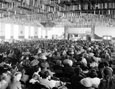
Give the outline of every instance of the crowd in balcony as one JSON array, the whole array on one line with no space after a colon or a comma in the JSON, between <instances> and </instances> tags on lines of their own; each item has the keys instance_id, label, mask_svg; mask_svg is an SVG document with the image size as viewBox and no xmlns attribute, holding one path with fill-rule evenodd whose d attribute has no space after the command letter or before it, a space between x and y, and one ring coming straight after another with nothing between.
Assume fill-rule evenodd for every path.
<instances>
[{"instance_id":1,"label":"crowd in balcony","mask_svg":"<svg viewBox=\"0 0 115 89\"><path fill-rule=\"evenodd\" d=\"M42 88L49 89L78 89L115 89L115 81L113 63L113 59L112 54L114 51L114 45L108 42L98 42L80 41L72 42L74 41L62 40L40 40L38 41L33 41L17 42L9 43L7 42L0 44L0 89L37 89L39 88L44 89Z\"/></svg>"}]
</instances>

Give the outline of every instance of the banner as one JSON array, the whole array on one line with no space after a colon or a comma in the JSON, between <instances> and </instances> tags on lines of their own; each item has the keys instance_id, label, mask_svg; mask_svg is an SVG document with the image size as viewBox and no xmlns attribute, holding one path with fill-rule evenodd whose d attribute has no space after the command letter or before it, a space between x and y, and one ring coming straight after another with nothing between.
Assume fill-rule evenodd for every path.
<instances>
[{"instance_id":1,"label":"banner","mask_svg":"<svg viewBox=\"0 0 115 89\"><path fill-rule=\"evenodd\" d=\"M84 28L72 27L68 27L67 29L67 33L72 34L91 34L92 31L91 28Z\"/></svg>"}]
</instances>

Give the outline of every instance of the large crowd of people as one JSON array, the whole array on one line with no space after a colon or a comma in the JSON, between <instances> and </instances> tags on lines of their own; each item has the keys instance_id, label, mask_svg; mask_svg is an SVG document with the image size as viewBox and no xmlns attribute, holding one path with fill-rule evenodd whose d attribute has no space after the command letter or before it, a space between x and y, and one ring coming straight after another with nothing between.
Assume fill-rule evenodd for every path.
<instances>
[{"instance_id":1,"label":"large crowd of people","mask_svg":"<svg viewBox=\"0 0 115 89\"><path fill-rule=\"evenodd\" d=\"M11 43L5 42L1 44L0 45L0 89L54 89L52 88L61 89L115 89L115 83L114 70L112 66L113 64L112 59L113 61L112 54L114 51L114 46L113 44L109 42L87 41L80 41L60 40L41 40L37 41L31 41L15 42Z\"/></svg>"}]
</instances>

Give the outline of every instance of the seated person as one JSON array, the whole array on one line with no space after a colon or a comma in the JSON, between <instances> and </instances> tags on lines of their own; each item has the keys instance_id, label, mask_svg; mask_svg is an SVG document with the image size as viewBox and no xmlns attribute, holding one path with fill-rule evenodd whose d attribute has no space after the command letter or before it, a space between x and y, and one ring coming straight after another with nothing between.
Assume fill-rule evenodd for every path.
<instances>
[{"instance_id":1,"label":"seated person","mask_svg":"<svg viewBox=\"0 0 115 89\"><path fill-rule=\"evenodd\" d=\"M60 81L51 79L51 77L48 71L43 71L39 73L38 77L35 76L36 78L31 79L30 82L39 82L40 84L45 86L46 87L52 89L50 88L60 87L63 83Z\"/></svg>"},{"instance_id":2,"label":"seated person","mask_svg":"<svg viewBox=\"0 0 115 89\"><path fill-rule=\"evenodd\" d=\"M22 76L21 72L19 72L15 73L12 77L11 82L9 84L8 89L22 89L21 82L20 81Z\"/></svg>"}]
</instances>

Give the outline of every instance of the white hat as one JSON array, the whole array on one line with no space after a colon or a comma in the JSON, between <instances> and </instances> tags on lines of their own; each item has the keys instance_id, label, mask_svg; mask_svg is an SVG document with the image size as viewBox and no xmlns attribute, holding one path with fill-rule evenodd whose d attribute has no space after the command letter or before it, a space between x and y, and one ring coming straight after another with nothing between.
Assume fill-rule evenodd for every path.
<instances>
[{"instance_id":1,"label":"white hat","mask_svg":"<svg viewBox=\"0 0 115 89\"><path fill-rule=\"evenodd\" d=\"M69 64L67 65L71 66L73 65L73 61L69 59L66 59L62 62L65 64Z\"/></svg>"},{"instance_id":2,"label":"white hat","mask_svg":"<svg viewBox=\"0 0 115 89\"><path fill-rule=\"evenodd\" d=\"M98 87L100 83L100 79L96 77L94 78L92 78L88 77L83 79L79 82L84 86L90 88L91 87L98 88Z\"/></svg>"},{"instance_id":3,"label":"white hat","mask_svg":"<svg viewBox=\"0 0 115 89\"><path fill-rule=\"evenodd\" d=\"M91 79L92 83L92 86L96 88L98 88L98 87L100 83L100 80L102 80L96 77Z\"/></svg>"},{"instance_id":4,"label":"white hat","mask_svg":"<svg viewBox=\"0 0 115 89\"><path fill-rule=\"evenodd\" d=\"M97 67L98 67L98 63L96 62L94 62L90 64L90 67L94 67L92 68Z\"/></svg>"},{"instance_id":5,"label":"white hat","mask_svg":"<svg viewBox=\"0 0 115 89\"><path fill-rule=\"evenodd\" d=\"M20 81L22 76L22 73L20 72L16 72L14 75L15 80Z\"/></svg>"},{"instance_id":6,"label":"white hat","mask_svg":"<svg viewBox=\"0 0 115 89\"><path fill-rule=\"evenodd\" d=\"M88 77L83 79L79 82L84 86L87 87L92 87L92 82L91 78Z\"/></svg>"},{"instance_id":7,"label":"white hat","mask_svg":"<svg viewBox=\"0 0 115 89\"><path fill-rule=\"evenodd\" d=\"M44 60L47 60L47 57L46 56L42 54L40 58Z\"/></svg>"},{"instance_id":8,"label":"white hat","mask_svg":"<svg viewBox=\"0 0 115 89\"><path fill-rule=\"evenodd\" d=\"M82 58L81 62L86 66L87 66L87 60L84 58Z\"/></svg>"},{"instance_id":9,"label":"white hat","mask_svg":"<svg viewBox=\"0 0 115 89\"><path fill-rule=\"evenodd\" d=\"M94 53L89 53L89 56L93 57L94 55Z\"/></svg>"}]
</instances>

